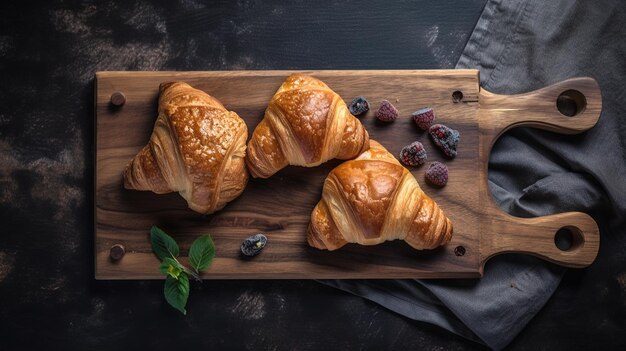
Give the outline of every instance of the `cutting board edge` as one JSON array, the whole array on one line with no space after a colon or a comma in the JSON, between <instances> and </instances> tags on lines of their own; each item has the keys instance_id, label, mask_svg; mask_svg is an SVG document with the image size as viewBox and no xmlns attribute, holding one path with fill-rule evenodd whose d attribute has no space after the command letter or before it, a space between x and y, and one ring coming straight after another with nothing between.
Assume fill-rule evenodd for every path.
<instances>
[{"instance_id":1,"label":"cutting board edge","mask_svg":"<svg viewBox=\"0 0 626 351\"><path fill-rule=\"evenodd\" d=\"M217 75L230 76L247 76L251 75L260 76L287 76L293 73L316 74L337 74L351 76L357 76L366 73L370 75L404 75L427 76L431 75L450 76L457 76L462 75L475 76L478 84L479 80L479 69L428 69L424 70L408 69L391 69L389 70L248 70L222 71L218 70L204 71L97 71L95 74L95 79L127 77L127 78L163 76L175 76L179 77L192 76L213 76Z\"/></svg>"},{"instance_id":2,"label":"cutting board edge","mask_svg":"<svg viewBox=\"0 0 626 351\"><path fill-rule=\"evenodd\" d=\"M235 72L225 71L183 72L133 72L133 77L140 79L144 77L165 76L172 74L183 79L187 77L198 78L199 74L213 77L230 76L262 76L285 77L292 72L305 72L313 74L334 74L353 75L357 77L364 74L392 75L396 74L404 76L409 75L428 77L439 74L447 77L438 77L438 79L447 82L447 78L460 79L464 91L468 92L470 96L474 94L477 96L479 88L477 70L396 70L380 71L360 70L340 71L332 70L300 71L286 70L284 71L239 71ZM109 95L105 94L98 94L100 88L98 84L106 82L102 89L111 90L116 88L115 81L117 77L128 77L128 72L105 72L96 73L96 122L101 111L105 111L104 115L111 111L112 107L108 101ZM98 279L121 279L116 272L112 275L105 273L106 266L111 263L107 255L102 255L99 265L96 261L96 268L94 276ZM406 278L422 277L426 278L449 277L439 272L432 273L396 275L381 275L379 279L384 279L389 277ZM336 275L316 275L308 274L306 279L336 278L341 277L356 279L373 278L371 274L361 274L340 276ZM451 273L457 277L478 277L478 255L473 253L475 264L473 264L471 272ZM273 276L267 275L262 278L272 279L282 278L289 279L293 278L302 279L302 275L298 272L291 275L278 274ZM97 186L98 144L96 144L95 181ZM215 279L238 279L242 274L226 277L220 276ZM160 278L157 273L157 277L147 274L135 278ZM108 254L108 247L104 248L100 245L100 254ZM95 192L96 200L93 205L97 206L97 188ZM98 133L98 123L96 123L96 143ZM454 89L455 83L450 90L450 94ZM258 274L254 278L261 278ZM95 217L97 226L98 217Z\"/></svg>"}]
</instances>

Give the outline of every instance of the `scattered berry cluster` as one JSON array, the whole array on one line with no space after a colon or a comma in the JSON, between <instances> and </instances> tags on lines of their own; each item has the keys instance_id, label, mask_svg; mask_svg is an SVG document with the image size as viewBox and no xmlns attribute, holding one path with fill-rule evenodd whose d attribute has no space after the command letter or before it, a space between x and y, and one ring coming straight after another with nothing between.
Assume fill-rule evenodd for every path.
<instances>
[{"instance_id":1,"label":"scattered berry cluster","mask_svg":"<svg viewBox=\"0 0 626 351\"><path fill-rule=\"evenodd\" d=\"M416 125L422 130L428 132L433 142L442 152L447 158L452 159L456 157L460 134L458 131L440 123L434 124L436 116L432 107L424 107L412 113L412 117ZM415 141L410 144L403 147L400 153L399 158L402 163L408 166L421 166L426 162L427 154L423 144L419 141ZM446 165L440 162L432 162L426 171L425 178L429 184L439 187L445 186L448 180L448 169ZM376 118L382 122L389 123L395 121L399 115L398 109L388 100L382 100L375 114ZM348 106L351 114L357 116L361 115L369 111L370 105L364 96L357 96Z\"/></svg>"}]
</instances>

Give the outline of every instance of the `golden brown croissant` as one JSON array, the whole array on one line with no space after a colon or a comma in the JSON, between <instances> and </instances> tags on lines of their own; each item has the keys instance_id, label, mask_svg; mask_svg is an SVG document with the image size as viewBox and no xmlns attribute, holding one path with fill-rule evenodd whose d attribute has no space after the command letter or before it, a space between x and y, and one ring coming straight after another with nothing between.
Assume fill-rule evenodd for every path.
<instances>
[{"instance_id":1,"label":"golden brown croissant","mask_svg":"<svg viewBox=\"0 0 626 351\"><path fill-rule=\"evenodd\" d=\"M358 119L351 115L344 101L324 83L315 78L300 74L291 74L281 86L270 101L263 119L255 129L249 143L246 161L249 171L254 177L267 178L289 164L310 167L316 166L333 158L344 159L352 159L369 148L369 135Z\"/></svg>"},{"instance_id":2,"label":"golden brown croissant","mask_svg":"<svg viewBox=\"0 0 626 351\"><path fill-rule=\"evenodd\" d=\"M375 245L389 240L402 239L415 249L432 249L445 244L451 239L453 229L452 224L437 204L422 191L412 174L397 161L384 147L374 140L370 140L371 148L353 160L344 162L330 172L325 181L321 200L313 210L307 236L308 245L321 249L335 250L350 242L365 245Z\"/></svg>"},{"instance_id":3,"label":"golden brown croissant","mask_svg":"<svg viewBox=\"0 0 626 351\"><path fill-rule=\"evenodd\" d=\"M149 142L127 166L124 172L124 186L128 189L149 190L159 194L173 192L179 192L192 210L202 213L213 213L241 194L247 184L248 178L244 160L246 147L247 129L245 122L234 112L228 110L215 98L182 82L161 83L158 110L158 117Z\"/></svg>"}]
</instances>

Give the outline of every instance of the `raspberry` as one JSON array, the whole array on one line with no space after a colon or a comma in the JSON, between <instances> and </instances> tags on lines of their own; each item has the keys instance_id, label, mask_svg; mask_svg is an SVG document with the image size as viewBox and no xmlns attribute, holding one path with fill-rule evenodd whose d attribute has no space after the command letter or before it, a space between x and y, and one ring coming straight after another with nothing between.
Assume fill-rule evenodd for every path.
<instances>
[{"instance_id":1,"label":"raspberry","mask_svg":"<svg viewBox=\"0 0 626 351\"><path fill-rule=\"evenodd\" d=\"M370 110L369 109L369 104L365 97L361 96L358 96L352 100L348 107L351 114L357 116L365 113Z\"/></svg>"},{"instance_id":2,"label":"raspberry","mask_svg":"<svg viewBox=\"0 0 626 351\"><path fill-rule=\"evenodd\" d=\"M448 180L448 169L446 165L440 162L432 162L426 171L425 177L428 182L434 186L441 187L445 186Z\"/></svg>"},{"instance_id":3,"label":"raspberry","mask_svg":"<svg viewBox=\"0 0 626 351\"><path fill-rule=\"evenodd\" d=\"M412 114L413 119L420 129L424 130L428 130L434 120L435 116L433 109L429 107L425 107L416 111Z\"/></svg>"},{"instance_id":4,"label":"raspberry","mask_svg":"<svg viewBox=\"0 0 626 351\"><path fill-rule=\"evenodd\" d=\"M443 152L448 158L454 158L457 154L457 146L459 141L460 135L458 131L441 124L435 124L430 127L429 132L434 142Z\"/></svg>"},{"instance_id":5,"label":"raspberry","mask_svg":"<svg viewBox=\"0 0 626 351\"><path fill-rule=\"evenodd\" d=\"M425 163L427 156L426 152L422 143L416 141L404 147L403 148L400 153L400 159L402 163L408 166L419 166Z\"/></svg>"},{"instance_id":6,"label":"raspberry","mask_svg":"<svg viewBox=\"0 0 626 351\"><path fill-rule=\"evenodd\" d=\"M376 113L376 117L381 121L386 122L393 122L398 116L398 110L387 100L383 100L380 105L379 109Z\"/></svg>"}]
</instances>

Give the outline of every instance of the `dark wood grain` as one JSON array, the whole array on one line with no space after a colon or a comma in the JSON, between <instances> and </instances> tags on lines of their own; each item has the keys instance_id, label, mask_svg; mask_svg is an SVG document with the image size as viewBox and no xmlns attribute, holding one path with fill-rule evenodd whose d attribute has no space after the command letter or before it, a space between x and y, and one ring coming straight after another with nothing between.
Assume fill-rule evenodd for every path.
<instances>
[{"instance_id":1,"label":"dark wood grain","mask_svg":"<svg viewBox=\"0 0 626 351\"><path fill-rule=\"evenodd\" d=\"M404 145L419 139L425 146L429 161L441 161L448 165L450 173L449 185L441 189L432 188L424 182L425 167L411 169L414 175L426 193L440 205L454 224L454 237L448 245L432 251L415 251L403 242L389 242L376 246L349 245L335 252L319 251L306 245L305 235L312 209L319 200L324 177L340 162L332 161L315 168L288 167L269 179L251 181L242 195L217 214L202 216L188 209L184 200L177 194L160 195L123 189L121 173L127 163L148 140L156 115L156 102L159 84L165 81L182 80L220 99L228 109L235 111L244 119L251 131L261 119L267 104L278 87L290 72L280 71L190 72L101 72L97 74L96 105L97 142L95 203L96 207L96 279L161 279L157 259L151 252L147 232L152 225L159 225L179 241L184 256L191 242L200 234L210 233L216 242L217 257L203 278L421 278L478 277L487 258L499 252L496 245L484 250L483 241L491 243L486 235L497 233L498 227L492 225L499 212L490 200L485 178L488 148L508 123L492 124L487 116L480 119L478 72L474 70L403 71L321 71L307 72L323 80L348 102L356 95L366 95L375 110L381 99L388 99L399 109L401 117L390 126L377 122L372 111L359 118L372 136L396 155ZM426 134L416 127L410 116L413 111L424 106L432 106L437 113L437 121L458 130L461 135L458 156L453 160L445 159ZM251 260L244 260L239 255L239 245L248 236L258 232L267 233L269 242L263 253ZM123 244L127 253L121 261L114 262L109 259L109 248L116 244ZM124 92L126 99L125 106L112 108L108 99L114 91ZM451 96L456 91L463 92L463 101L455 102ZM454 255L458 245L465 249L465 255ZM489 138L487 149L481 150L483 137ZM598 112L589 107L587 114Z\"/></svg>"}]
</instances>

